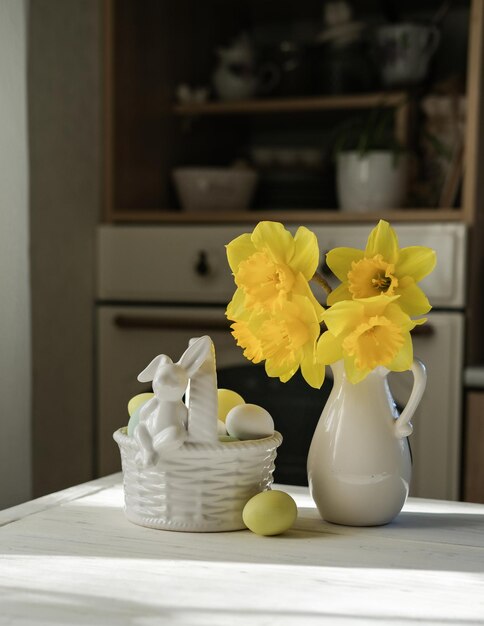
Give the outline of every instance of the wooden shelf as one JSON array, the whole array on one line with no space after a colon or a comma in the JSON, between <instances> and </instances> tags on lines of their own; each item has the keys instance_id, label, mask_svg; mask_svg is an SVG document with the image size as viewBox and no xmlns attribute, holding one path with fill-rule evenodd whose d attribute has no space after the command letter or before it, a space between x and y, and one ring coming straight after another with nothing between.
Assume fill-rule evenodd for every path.
<instances>
[{"instance_id":1,"label":"wooden shelf","mask_svg":"<svg viewBox=\"0 0 484 626\"><path fill-rule=\"evenodd\" d=\"M256 223L262 220L280 221L286 223L371 223L376 222L380 219L385 219L390 222L440 222L463 221L462 210L450 209L398 209L381 212L363 213L346 213L336 210L318 209L306 210L259 210L228 212L206 212L202 213L164 210L154 211L139 210L123 211L118 210L108 222L127 223L205 223L209 224L220 223Z\"/></svg>"},{"instance_id":2,"label":"wooden shelf","mask_svg":"<svg viewBox=\"0 0 484 626\"><path fill-rule=\"evenodd\" d=\"M183 116L218 115L243 114L252 114L338 110L363 109L377 107L396 107L405 103L408 98L407 92L379 92L373 93L317 97L273 99L261 99L234 101L217 101L201 103L181 104L173 106L173 114Z\"/></svg>"}]
</instances>

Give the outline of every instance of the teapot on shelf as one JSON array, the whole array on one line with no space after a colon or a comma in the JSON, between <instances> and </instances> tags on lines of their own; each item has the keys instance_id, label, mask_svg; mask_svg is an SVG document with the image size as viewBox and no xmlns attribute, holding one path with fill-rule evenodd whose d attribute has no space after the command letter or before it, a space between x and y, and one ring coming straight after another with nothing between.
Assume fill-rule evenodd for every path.
<instances>
[{"instance_id":1,"label":"teapot on shelf","mask_svg":"<svg viewBox=\"0 0 484 626\"><path fill-rule=\"evenodd\" d=\"M246 33L242 33L230 46L217 49L218 63L213 75L212 80L215 92L220 100L241 100L253 97L260 91L268 93L276 86L280 78L280 74L276 67L270 64L258 69L256 65L255 52L250 38Z\"/></svg>"}]
</instances>

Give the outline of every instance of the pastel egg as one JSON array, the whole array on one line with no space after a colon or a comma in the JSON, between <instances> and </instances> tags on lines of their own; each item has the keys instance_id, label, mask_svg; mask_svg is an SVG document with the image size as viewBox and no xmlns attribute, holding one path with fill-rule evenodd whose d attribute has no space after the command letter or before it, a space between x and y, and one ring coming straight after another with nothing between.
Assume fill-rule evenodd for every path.
<instances>
[{"instance_id":1,"label":"pastel egg","mask_svg":"<svg viewBox=\"0 0 484 626\"><path fill-rule=\"evenodd\" d=\"M229 411L236 406L243 404L245 404L245 400L237 393L231 390L225 389L218 389L218 419L224 422Z\"/></svg>"},{"instance_id":2,"label":"pastel egg","mask_svg":"<svg viewBox=\"0 0 484 626\"><path fill-rule=\"evenodd\" d=\"M128 403L128 412L130 416L134 413L139 406L144 404L154 396L154 392L149 392L145 393L142 393L135 396L130 399Z\"/></svg>"},{"instance_id":3,"label":"pastel egg","mask_svg":"<svg viewBox=\"0 0 484 626\"><path fill-rule=\"evenodd\" d=\"M217 433L219 436L228 434L226 432L226 430L225 423L219 419L217 421Z\"/></svg>"},{"instance_id":4,"label":"pastel egg","mask_svg":"<svg viewBox=\"0 0 484 626\"><path fill-rule=\"evenodd\" d=\"M242 440L259 439L274 435L274 423L270 414L263 408L257 405L251 404L243 404L232 408L227 415L226 422L226 427L228 434Z\"/></svg>"},{"instance_id":5,"label":"pastel egg","mask_svg":"<svg viewBox=\"0 0 484 626\"><path fill-rule=\"evenodd\" d=\"M140 412L143 406L152 398L154 394L150 393L145 393L134 397L132 400L137 400L137 402L132 404L131 407L128 404L128 410L134 406L134 410L130 414L130 418L128 423L127 432L128 436L133 436L135 429L139 422L140 416ZM138 400L141 396L145 397L144 399Z\"/></svg>"},{"instance_id":6,"label":"pastel egg","mask_svg":"<svg viewBox=\"0 0 484 626\"><path fill-rule=\"evenodd\" d=\"M289 529L294 523L297 517L297 505L291 496L284 492L277 490L268 490L260 493L251 498L246 504L243 510L243 520L246 526L255 534L267 536L276 535L280 534Z\"/></svg>"},{"instance_id":7,"label":"pastel egg","mask_svg":"<svg viewBox=\"0 0 484 626\"><path fill-rule=\"evenodd\" d=\"M127 432L128 436L132 437L134 433L134 430L139 423L139 414L141 409L143 405L139 405L130 417L127 428Z\"/></svg>"}]
</instances>

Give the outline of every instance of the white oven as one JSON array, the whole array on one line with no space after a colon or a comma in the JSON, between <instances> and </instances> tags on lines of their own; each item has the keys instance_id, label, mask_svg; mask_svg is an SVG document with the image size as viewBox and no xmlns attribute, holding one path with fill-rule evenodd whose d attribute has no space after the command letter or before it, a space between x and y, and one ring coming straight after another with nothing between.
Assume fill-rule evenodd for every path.
<instances>
[{"instance_id":1,"label":"white oven","mask_svg":"<svg viewBox=\"0 0 484 626\"><path fill-rule=\"evenodd\" d=\"M305 484L305 460L311 437L331 385L329 378L321 391L310 389L299 376L285 385L264 375L262 366L255 366L246 361L229 332L223 311L235 288L225 258L224 245L239 234L251 228L243 226L192 226L101 226L99 232L99 269L97 323L97 453L98 474L103 475L119 469L119 455L112 438L113 431L128 421L126 406L130 397L147 389L136 380L137 375L156 354L164 352L176 359L182 354L190 337L209 334L215 342L219 384L239 391L247 400L264 405L273 415L277 427L286 437L278 455L276 481ZM410 439L414 462L411 494L423 497L457 499L459 495L462 373L464 333L464 303L465 227L455 224L397 225L401 245L429 245L437 250L439 262L435 272L423 285L434 307L427 325L418 328L414 338L414 353L427 365L428 389L413 421L414 432ZM363 247L370 228L366 226L310 226L317 235L322 252L339 245ZM398 404L403 405L409 394L412 382L409 374L392 374L391 385Z\"/></svg>"}]
</instances>

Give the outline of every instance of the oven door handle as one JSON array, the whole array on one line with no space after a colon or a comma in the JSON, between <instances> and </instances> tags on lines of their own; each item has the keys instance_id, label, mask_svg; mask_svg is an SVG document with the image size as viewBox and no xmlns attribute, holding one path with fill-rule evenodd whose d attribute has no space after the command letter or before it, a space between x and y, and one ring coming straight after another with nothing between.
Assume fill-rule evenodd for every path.
<instances>
[{"instance_id":1,"label":"oven door handle","mask_svg":"<svg viewBox=\"0 0 484 626\"><path fill-rule=\"evenodd\" d=\"M410 331L412 336L425 338L430 337L434 335L436 331L435 327L431 323L427 323L423 325L417 325Z\"/></svg>"},{"instance_id":2,"label":"oven door handle","mask_svg":"<svg viewBox=\"0 0 484 626\"><path fill-rule=\"evenodd\" d=\"M230 322L227 320L217 320L219 319L203 320L180 316L175 316L171 317L118 314L113 319L114 325L123 330L164 330L168 329L191 330L230 330Z\"/></svg>"},{"instance_id":3,"label":"oven door handle","mask_svg":"<svg viewBox=\"0 0 484 626\"><path fill-rule=\"evenodd\" d=\"M163 330L168 329L191 330L230 330L230 324L232 323L227 320L212 319L208 320L201 320L180 316L170 317L119 314L114 317L114 324L119 328L125 330ZM412 336L425 337L432 337L435 333L435 328L432 324L428 324L415 326L411 331Z\"/></svg>"}]
</instances>

